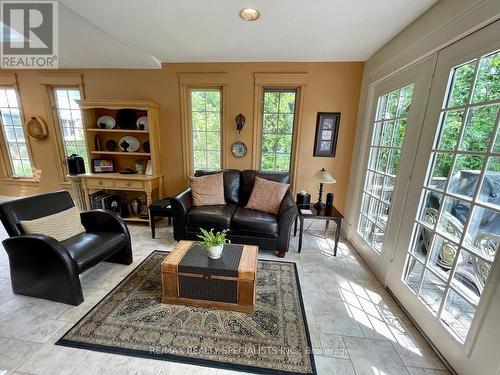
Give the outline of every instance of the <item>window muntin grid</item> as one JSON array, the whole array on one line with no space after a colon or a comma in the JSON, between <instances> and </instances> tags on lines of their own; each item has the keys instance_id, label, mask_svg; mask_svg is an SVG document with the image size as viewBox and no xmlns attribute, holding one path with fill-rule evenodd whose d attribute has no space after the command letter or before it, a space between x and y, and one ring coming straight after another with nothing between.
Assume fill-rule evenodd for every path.
<instances>
[{"instance_id":1,"label":"window muntin grid","mask_svg":"<svg viewBox=\"0 0 500 375\"><path fill-rule=\"evenodd\" d=\"M221 168L221 152L222 154L221 141L222 136L221 127L222 112L221 109L221 89L197 89L190 91L192 144L193 160L193 166L194 170L216 170Z\"/></svg>"},{"instance_id":2,"label":"window muntin grid","mask_svg":"<svg viewBox=\"0 0 500 375\"><path fill-rule=\"evenodd\" d=\"M411 84L378 97L377 109L369 151L369 158L362 196L362 202L358 227L358 232L377 253L381 253L384 240L391 202L399 168L400 158L408 120L408 116L413 94L414 85Z\"/></svg>"},{"instance_id":3,"label":"window muntin grid","mask_svg":"<svg viewBox=\"0 0 500 375\"><path fill-rule=\"evenodd\" d=\"M499 135L500 99L500 50L465 63L451 70L438 128L428 164L428 171L422 191L420 205L415 222L411 245L402 279L457 340L463 343L466 339L496 256L500 242L500 218L500 202L495 198L499 191L495 183L500 177L500 139ZM433 278L425 278L425 274L432 274ZM434 305L429 304L431 294Z\"/></svg>"},{"instance_id":4,"label":"window muntin grid","mask_svg":"<svg viewBox=\"0 0 500 375\"><path fill-rule=\"evenodd\" d=\"M86 170L90 171L84 131L81 112L76 100L80 100L81 98L80 90L77 88L54 88L55 103L60 130L61 137L64 149L65 156L76 154L82 157L84 161Z\"/></svg>"},{"instance_id":5,"label":"window muntin grid","mask_svg":"<svg viewBox=\"0 0 500 375\"><path fill-rule=\"evenodd\" d=\"M0 108L2 129L7 148L11 169L12 177L33 177L33 172L32 165L30 159L22 123L21 114L16 91L14 88L0 88Z\"/></svg>"},{"instance_id":6,"label":"window muntin grid","mask_svg":"<svg viewBox=\"0 0 500 375\"><path fill-rule=\"evenodd\" d=\"M260 169L264 171L284 171L288 172L290 170L294 128L295 122L295 114L297 91L292 90L264 89L263 98L261 153Z\"/></svg>"}]
</instances>

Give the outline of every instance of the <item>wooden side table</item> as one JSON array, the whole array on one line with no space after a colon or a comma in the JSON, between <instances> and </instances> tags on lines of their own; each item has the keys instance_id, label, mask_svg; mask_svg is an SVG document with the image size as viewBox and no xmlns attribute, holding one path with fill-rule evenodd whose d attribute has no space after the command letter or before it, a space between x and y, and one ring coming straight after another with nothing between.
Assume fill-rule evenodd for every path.
<instances>
[{"instance_id":1,"label":"wooden side table","mask_svg":"<svg viewBox=\"0 0 500 375\"><path fill-rule=\"evenodd\" d=\"M318 210L314 208L312 204L309 207L305 206L298 207L299 211L294 225L294 237L297 233L297 221L300 221L298 253L301 253L303 233L304 219L321 220L326 220L325 229L325 236L328 229L330 221L334 221L336 224L335 242L334 251L334 256L336 256L340 234L341 224L344 217L334 206L326 207L322 210ZM312 213L303 213L302 210L310 210Z\"/></svg>"}]
</instances>

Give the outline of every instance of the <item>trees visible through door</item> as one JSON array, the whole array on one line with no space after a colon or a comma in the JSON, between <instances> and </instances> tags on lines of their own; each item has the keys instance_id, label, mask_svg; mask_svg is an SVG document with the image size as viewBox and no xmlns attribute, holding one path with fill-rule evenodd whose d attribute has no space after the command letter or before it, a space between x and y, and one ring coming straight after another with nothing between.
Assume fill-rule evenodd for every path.
<instances>
[{"instance_id":1,"label":"trees visible through door","mask_svg":"<svg viewBox=\"0 0 500 375\"><path fill-rule=\"evenodd\" d=\"M482 294L488 284L488 279L500 242L500 148L499 123L500 91L500 52L496 51L456 66L450 72L446 94L443 103L433 148L428 163L428 172L422 190L419 209L415 221L412 240L403 276L404 281L420 300L461 343L465 341Z\"/></svg>"},{"instance_id":2,"label":"trees visible through door","mask_svg":"<svg viewBox=\"0 0 500 375\"><path fill-rule=\"evenodd\" d=\"M362 203L358 226L358 232L376 252L381 253L384 240L391 202L399 168L402 147L406 132L410 107L412 100L414 85L412 84L388 93L379 97L377 103L377 109L373 129L369 158L362 197Z\"/></svg>"}]
</instances>

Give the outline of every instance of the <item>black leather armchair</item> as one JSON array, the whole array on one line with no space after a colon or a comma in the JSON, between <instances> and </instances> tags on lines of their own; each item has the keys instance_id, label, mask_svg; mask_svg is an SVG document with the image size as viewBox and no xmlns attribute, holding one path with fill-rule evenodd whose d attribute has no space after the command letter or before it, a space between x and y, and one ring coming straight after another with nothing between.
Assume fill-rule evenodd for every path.
<instances>
[{"instance_id":1,"label":"black leather armchair","mask_svg":"<svg viewBox=\"0 0 500 375\"><path fill-rule=\"evenodd\" d=\"M9 258L12 288L14 293L26 295L74 305L78 305L84 300L79 275L104 260L128 265L133 262L130 234L122 219L113 213L102 210L94 210L81 213L81 222L87 231L61 242L43 234L25 234L20 224L20 220L30 220L50 215L75 206L68 192L61 191L37 195L6 202L0 205L0 218L10 237L2 241Z\"/></svg>"},{"instance_id":2,"label":"black leather armchair","mask_svg":"<svg viewBox=\"0 0 500 375\"><path fill-rule=\"evenodd\" d=\"M171 204L174 218L174 240L198 240L199 228L220 230L229 229L228 238L235 243L256 245L265 250L277 251L279 257L284 257L289 248L291 229L297 214L297 208L290 188L287 192L282 202L278 215L274 215L255 210L245 208L252 191L256 176L278 182L289 183L289 173L281 173L263 172L252 170L243 171L228 169L223 171L224 175L224 193L226 204L213 206L193 207L191 189L187 189L171 200ZM221 171L211 172L197 171L195 175L198 176L220 172Z\"/></svg>"}]
</instances>

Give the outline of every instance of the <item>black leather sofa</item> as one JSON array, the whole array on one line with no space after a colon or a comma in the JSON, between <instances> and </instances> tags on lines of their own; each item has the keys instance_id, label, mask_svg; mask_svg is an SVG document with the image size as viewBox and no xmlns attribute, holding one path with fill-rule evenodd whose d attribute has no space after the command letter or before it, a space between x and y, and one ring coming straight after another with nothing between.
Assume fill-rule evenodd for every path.
<instances>
[{"instance_id":1,"label":"black leather sofa","mask_svg":"<svg viewBox=\"0 0 500 375\"><path fill-rule=\"evenodd\" d=\"M252 170L241 171L232 169L223 170L225 205L193 207L190 188L171 199L174 221L174 237L176 241L185 240L200 240L197 236L200 232L200 228L220 230L229 229L228 237L233 243L257 245L260 249L277 251L279 257L284 257L289 248L289 242L292 225L297 214L297 208L290 189L289 188L282 202L278 215L271 214L251 209L245 208L251 194L256 176L277 182L289 183L289 173L263 172ZM200 176L221 172L219 171L211 172L197 171L194 176Z\"/></svg>"},{"instance_id":2,"label":"black leather sofa","mask_svg":"<svg viewBox=\"0 0 500 375\"><path fill-rule=\"evenodd\" d=\"M104 260L129 265L133 261L131 244L129 231L121 218L111 212L100 210L81 212L81 222L87 231L61 242L43 234L24 234L20 220L31 220L60 212L75 206L71 197L65 190L51 193L37 195L6 202L0 205L0 218L9 236L3 243L9 258L12 288L14 293L36 297L74 305L78 305L84 301L79 275Z\"/></svg>"}]
</instances>

